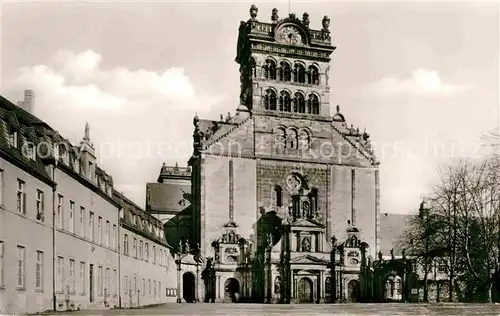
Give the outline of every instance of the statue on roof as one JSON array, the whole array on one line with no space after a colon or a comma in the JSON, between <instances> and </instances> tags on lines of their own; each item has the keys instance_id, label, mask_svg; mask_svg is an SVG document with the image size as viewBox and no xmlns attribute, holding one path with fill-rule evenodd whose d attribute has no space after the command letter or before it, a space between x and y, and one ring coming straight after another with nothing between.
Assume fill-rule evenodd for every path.
<instances>
[{"instance_id":1,"label":"statue on roof","mask_svg":"<svg viewBox=\"0 0 500 316\"><path fill-rule=\"evenodd\" d=\"M278 10L277 8L273 8L272 11L271 20L274 22L272 23L277 23L279 19Z\"/></svg>"},{"instance_id":2,"label":"statue on roof","mask_svg":"<svg viewBox=\"0 0 500 316\"><path fill-rule=\"evenodd\" d=\"M322 21L323 31L325 32L329 32L330 20L330 18L329 17L325 15Z\"/></svg>"},{"instance_id":3,"label":"statue on roof","mask_svg":"<svg viewBox=\"0 0 500 316\"><path fill-rule=\"evenodd\" d=\"M89 137L90 131L89 124L87 121L85 125L84 140L90 140L90 135Z\"/></svg>"},{"instance_id":4,"label":"statue on roof","mask_svg":"<svg viewBox=\"0 0 500 316\"><path fill-rule=\"evenodd\" d=\"M256 18L258 13L258 9L255 4L252 4L249 10L251 18L251 20L252 20L256 21L257 19Z\"/></svg>"},{"instance_id":5,"label":"statue on roof","mask_svg":"<svg viewBox=\"0 0 500 316\"><path fill-rule=\"evenodd\" d=\"M302 22L304 26L309 27L310 22L309 18L309 14L306 12L304 12L303 15Z\"/></svg>"},{"instance_id":6,"label":"statue on roof","mask_svg":"<svg viewBox=\"0 0 500 316\"><path fill-rule=\"evenodd\" d=\"M336 248L337 246L337 240L335 235L331 237L331 240L332 248Z\"/></svg>"}]
</instances>

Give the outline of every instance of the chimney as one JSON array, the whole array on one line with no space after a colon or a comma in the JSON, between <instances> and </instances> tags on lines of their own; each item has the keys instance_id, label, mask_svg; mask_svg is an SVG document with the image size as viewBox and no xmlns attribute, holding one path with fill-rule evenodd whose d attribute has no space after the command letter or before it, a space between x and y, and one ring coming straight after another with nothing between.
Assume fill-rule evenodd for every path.
<instances>
[{"instance_id":1,"label":"chimney","mask_svg":"<svg viewBox=\"0 0 500 316\"><path fill-rule=\"evenodd\" d=\"M32 114L33 114L35 98L35 94L33 90L25 90L24 95L24 101L19 101L18 100L17 105L26 111Z\"/></svg>"},{"instance_id":2,"label":"chimney","mask_svg":"<svg viewBox=\"0 0 500 316\"><path fill-rule=\"evenodd\" d=\"M25 90L24 95L24 97L23 108L30 113L33 114L35 102L35 92L32 90Z\"/></svg>"}]
</instances>

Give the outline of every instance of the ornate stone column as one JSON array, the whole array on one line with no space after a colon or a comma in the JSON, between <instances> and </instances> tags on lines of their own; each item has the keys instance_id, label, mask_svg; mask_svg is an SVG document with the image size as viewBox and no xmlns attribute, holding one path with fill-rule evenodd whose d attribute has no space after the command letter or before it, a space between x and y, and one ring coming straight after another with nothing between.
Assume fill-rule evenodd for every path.
<instances>
[{"instance_id":1,"label":"ornate stone column","mask_svg":"<svg viewBox=\"0 0 500 316\"><path fill-rule=\"evenodd\" d=\"M317 242L316 238L316 234L314 233L313 232L310 236L311 243L310 248L311 246L310 252L315 252L316 246L316 242Z\"/></svg>"},{"instance_id":2,"label":"ornate stone column","mask_svg":"<svg viewBox=\"0 0 500 316\"><path fill-rule=\"evenodd\" d=\"M325 301L325 280L324 271L320 271L319 281L320 291L319 303L324 303Z\"/></svg>"},{"instance_id":3,"label":"ornate stone column","mask_svg":"<svg viewBox=\"0 0 500 316\"><path fill-rule=\"evenodd\" d=\"M216 299L219 300L221 300L221 275L217 275L217 295Z\"/></svg>"},{"instance_id":4,"label":"ornate stone column","mask_svg":"<svg viewBox=\"0 0 500 316\"><path fill-rule=\"evenodd\" d=\"M300 232L297 232L296 235L296 251L300 251L301 249L300 250L301 246L301 239Z\"/></svg>"},{"instance_id":5,"label":"ornate stone column","mask_svg":"<svg viewBox=\"0 0 500 316\"><path fill-rule=\"evenodd\" d=\"M265 303L267 304L271 303L272 297L272 287L273 279L272 281L271 261L272 239L272 235L268 233L267 240L267 244L265 258Z\"/></svg>"},{"instance_id":6,"label":"ornate stone column","mask_svg":"<svg viewBox=\"0 0 500 316\"><path fill-rule=\"evenodd\" d=\"M331 268L331 279L332 279L330 292L331 294L330 302L333 303L336 301L337 278L336 273L336 258L337 240L335 236L331 236L331 247L332 249L330 254Z\"/></svg>"}]
</instances>

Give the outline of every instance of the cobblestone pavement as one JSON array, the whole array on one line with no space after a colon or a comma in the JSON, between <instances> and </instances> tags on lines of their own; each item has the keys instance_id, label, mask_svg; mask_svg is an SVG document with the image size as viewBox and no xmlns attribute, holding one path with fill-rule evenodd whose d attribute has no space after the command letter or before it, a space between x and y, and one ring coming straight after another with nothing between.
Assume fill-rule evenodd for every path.
<instances>
[{"instance_id":1,"label":"cobblestone pavement","mask_svg":"<svg viewBox=\"0 0 500 316\"><path fill-rule=\"evenodd\" d=\"M477 315L500 316L500 305L488 304L436 304L432 305L420 304L352 304L330 305L326 304L318 305L275 305L253 304L167 304L163 305L138 309L121 309L99 310L71 312L71 315L201 315L228 315L232 316L241 315L339 315L346 316L369 315L447 315L451 316L464 315L470 316Z\"/></svg>"}]
</instances>

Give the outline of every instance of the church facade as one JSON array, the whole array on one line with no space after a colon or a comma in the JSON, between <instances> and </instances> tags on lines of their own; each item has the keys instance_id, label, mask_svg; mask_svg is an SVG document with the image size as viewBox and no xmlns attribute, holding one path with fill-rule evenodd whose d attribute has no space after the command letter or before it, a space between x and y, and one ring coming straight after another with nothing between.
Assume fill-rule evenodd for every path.
<instances>
[{"instance_id":1,"label":"church facade","mask_svg":"<svg viewBox=\"0 0 500 316\"><path fill-rule=\"evenodd\" d=\"M250 7L250 19L240 24L236 60L240 67L241 92L236 114L219 120L208 120L194 117L193 154L189 161L191 176L190 220L191 224L190 241L199 246L201 258L206 258L198 291L205 301L249 301L274 303L356 301L360 295L360 272L362 261L370 257L375 258L379 250L379 164L372 150L368 134L348 125L338 106L335 113L330 112L329 66L334 50L329 29L330 19L324 16L321 30L309 29L309 16L305 12L301 19L292 14L282 19L275 8L271 13L271 22L258 21L258 7Z\"/></svg>"}]
</instances>

